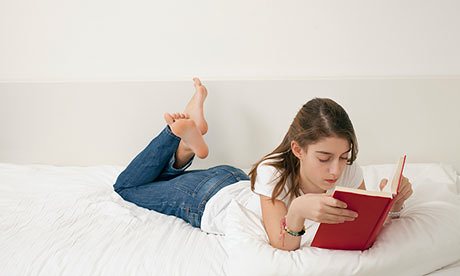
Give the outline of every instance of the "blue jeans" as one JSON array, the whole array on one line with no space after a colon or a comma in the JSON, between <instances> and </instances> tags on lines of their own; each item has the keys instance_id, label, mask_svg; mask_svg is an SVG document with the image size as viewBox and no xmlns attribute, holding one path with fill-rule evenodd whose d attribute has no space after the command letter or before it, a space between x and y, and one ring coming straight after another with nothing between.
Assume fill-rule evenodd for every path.
<instances>
[{"instance_id":1,"label":"blue jeans","mask_svg":"<svg viewBox=\"0 0 460 276\"><path fill-rule=\"evenodd\" d=\"M189 223L194 227L200 227L202 217L206 204L213 195L223 188L242 180L249 180L248 176L241 170L233 167L224 165L202 170L185 170L191 165L193 158L183 167L179 169L174 168L175 154L181 139L174 135L168 125L160 134L151 141L145 149L138 154L118 177L114 185L114 189L122 198L139 206L168 215L172 215L182 219Z\"/></svg>"}]
</instances>

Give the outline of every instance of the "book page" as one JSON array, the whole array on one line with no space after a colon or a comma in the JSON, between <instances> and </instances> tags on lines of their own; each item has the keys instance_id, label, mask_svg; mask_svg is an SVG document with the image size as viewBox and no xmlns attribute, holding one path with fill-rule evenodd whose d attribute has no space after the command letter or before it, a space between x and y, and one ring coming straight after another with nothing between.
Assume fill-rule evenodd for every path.
<instances>
[{"instance_id":1,"label":"book page","mask_svg":"<svg viewBox=\"0 0 460 276\"><path fill-rule=\"evenodd\" d=\"M394 195L396 195L398 191L399 186L402 178L402 171L403 171L406 159L406 155L405 155L401 157L396 167L396 169L393 177L391 181L391 186L390 185L386 185L391 187L391 192Z\"/></svg>"},{"instance_id":2,"label":"book page","mask_svg":"<svg viewBox=\"0 0 460 276\"><path fill-rule=\"evenodd\" d=\"M404 168L406 157L405 155L401 157L396 165L395 171L393 177L389 179L389 183L392 183L386 185L383 190L379 191L373 190L364 190L353 188L346 187L342 186L337 186L331 191L327 192L333 195L335 191L341 191L351 193L367 195L372 196L376 196L393 198L397 194L397 190L399 186L402 176L402 172Z\"/></svg>"},{"instance_id":3,"label":"book page","mask_svg":"<svg viewBox=\"0 0 460 276\"><path fill-rule=\"evenodd\" d=\"M383 197L392 198L392 194L384 191L383 191L364 190L352 188L340 186L337 186L334 191L346 192L351 193L364 195L373 196Z\"/></svg>"}]
</instances>

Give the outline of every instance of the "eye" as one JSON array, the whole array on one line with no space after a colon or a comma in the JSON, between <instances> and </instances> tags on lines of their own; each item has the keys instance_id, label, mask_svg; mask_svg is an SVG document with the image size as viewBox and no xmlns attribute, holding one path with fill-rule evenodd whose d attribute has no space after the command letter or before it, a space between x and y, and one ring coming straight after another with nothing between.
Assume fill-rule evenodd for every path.
<instances>
[{"instance_id":1,"label":"eye","mask_svg":"<svg viewBox=\"0 0 460 276\"><path fill-rule=\"evenodd\" d=\"M326 159L322 159L318 158L319 161L323 163L327 162L331 159L330 158Z\"/></svg>"}]
</instances>

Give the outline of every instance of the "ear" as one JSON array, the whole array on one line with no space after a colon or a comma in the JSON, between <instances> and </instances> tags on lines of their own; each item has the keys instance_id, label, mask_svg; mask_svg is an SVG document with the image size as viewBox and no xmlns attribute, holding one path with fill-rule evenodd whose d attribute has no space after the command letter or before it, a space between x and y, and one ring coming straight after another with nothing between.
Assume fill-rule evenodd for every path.
<instances>
[{"instance_id":1,"label":"ear","mask_svg":"<svg viewBox=\"0 0 460 276\"><path fill-rule=\"evenodd\" d=\"M300 160L302 157L303 152L301 146L295 141L291 141L291 150L296 157Z\"/></svg>"}]
</instances>

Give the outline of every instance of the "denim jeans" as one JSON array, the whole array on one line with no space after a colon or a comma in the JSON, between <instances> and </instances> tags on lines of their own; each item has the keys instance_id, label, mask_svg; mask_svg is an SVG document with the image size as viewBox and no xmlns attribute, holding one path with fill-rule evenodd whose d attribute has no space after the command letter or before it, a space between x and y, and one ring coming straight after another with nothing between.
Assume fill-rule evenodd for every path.
<instances>
[{"instance_id":1,"label":"denim jeans","mask_svg":"<svg viewBox=\"0 0 460 276\"><path fill-rule=\"evenodd\" d=\"M172 215L182 219L189 223L194 227L200 227L202 217L206 204L213 195L223 188L242 180L249 180L248 176L241 170L227 165L218 166L203 170L185 170L192 164L193 158L184 166L179 169L174 168L175 154L181 139L174 135L168 125L162 132L149 143L147 147L136 156L118 177L114 185L114 189L122 198L139 206L168 215Z\"/></svg>"}]
</instances>

